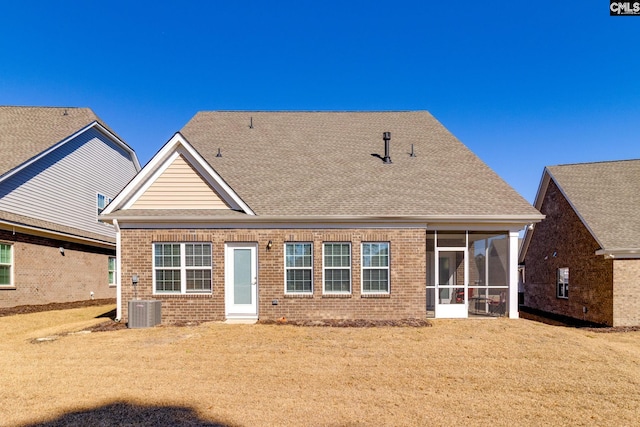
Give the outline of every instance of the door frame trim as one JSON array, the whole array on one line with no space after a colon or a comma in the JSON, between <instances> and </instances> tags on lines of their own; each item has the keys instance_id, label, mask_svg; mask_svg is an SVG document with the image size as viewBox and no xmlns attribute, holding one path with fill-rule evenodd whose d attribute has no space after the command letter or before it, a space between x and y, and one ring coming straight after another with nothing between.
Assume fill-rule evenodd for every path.
<instances>
[{"instance_id":1,"label":"door frame trim","mask_svg":"<svg viewBox=\"0 0 640 427\"><path fill-rule=\"evenodd\" d=\"M258 261L258 249L259 247L257 242L225 242L224 249L224 260L225 264L224 273L224 286L225 318L228 319L258 319L259 311L259 304ZM233 272L231 268L232 264L230 261L230 257L234 248L251 248L254 252L252 262L255 267L255 289L253 294L255 307L255 313L230 313L229 310L232 305L230 298L232 297L232 283L230 282L233 277Z\"/></svg>"},{"instance_id":2,"label":"door frame trim","mask_svg":"<svg viewBox=\"0 0 640 427\"><path fill-rule=\"evenodd\" d=\"M435 251L435 299L434 312L435 318L468 318L468 277L469 273L468 268L468 251L467 247L446 247L438 248L436 244ZM463 270L464 278L462 285L464 289L464 298L465 300L463 304L439 304L439 298L440 286L438 282L439 274L439 266L440 252L450 252L454 253L459 252L463 252ZM453 290L456 287L446 287Z\"/></svg>"}]
</instances>

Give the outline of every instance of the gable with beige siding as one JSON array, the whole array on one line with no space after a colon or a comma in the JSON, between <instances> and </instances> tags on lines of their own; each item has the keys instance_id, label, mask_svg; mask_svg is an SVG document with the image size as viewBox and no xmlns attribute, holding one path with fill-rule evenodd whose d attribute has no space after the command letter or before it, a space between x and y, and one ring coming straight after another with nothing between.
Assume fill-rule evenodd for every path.
<instances>
[{"instance_id":1,"label":"gable with beige siding","mask_svg":"<svg viewBox=\"0 0 640 427\"><path fill-rule=\"evenodd\" d=\"M132 205L132 209L172 209L176 208L187 209L230 209L220 196L188 162L180 154Z\"/></svg>"}]
</instances>

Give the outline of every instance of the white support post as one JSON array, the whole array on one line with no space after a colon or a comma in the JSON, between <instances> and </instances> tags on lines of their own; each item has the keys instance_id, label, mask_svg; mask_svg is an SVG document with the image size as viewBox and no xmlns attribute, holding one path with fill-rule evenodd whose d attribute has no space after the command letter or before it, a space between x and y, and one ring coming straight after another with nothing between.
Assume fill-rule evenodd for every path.
<instances>
[{"instance_id":1,"label":"white support post","mask_svg":"<svg viewBox=\"0 0 640 427\"><path fill-rule=\"evenodd\" d=\"M519 318L518 303L518 261L519 239L519 231L509 231L509 259L508 263L509 293L509 318L515 319Z\"/></svg>"}]
</instances>

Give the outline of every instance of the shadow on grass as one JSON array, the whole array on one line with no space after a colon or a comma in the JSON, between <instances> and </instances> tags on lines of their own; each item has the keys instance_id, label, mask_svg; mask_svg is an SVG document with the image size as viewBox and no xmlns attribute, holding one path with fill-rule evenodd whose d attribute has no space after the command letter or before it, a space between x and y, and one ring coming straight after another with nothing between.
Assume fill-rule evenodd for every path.
<instances>
[{"instance_id":1,"label":"shadow on grass","mask_svg":"<svg viewBox=\"0 0 640 427\"><path fill-rule=\"evenodd\" d=\"M201 419L193 409L179 406L156 406L138 405L121 402L116 402L98 408L68 413L49 421L32 424L26 424L21 427L52 427L83 426L118 427L122 426L141 427L172 426L183 427L228 427L232 425Z\"/></svg>"},{"instance_id":2,"label":"shadow on grass","mask_svg":"<svg viewBox=\"0 0 640 427\"><path fill-rule=\"evenodd\" d=\"M95 317L98 318L108 318L115 321L117 313L117 309L114 308L113 310L103 313Z\"/></svg>"}]
</instances>

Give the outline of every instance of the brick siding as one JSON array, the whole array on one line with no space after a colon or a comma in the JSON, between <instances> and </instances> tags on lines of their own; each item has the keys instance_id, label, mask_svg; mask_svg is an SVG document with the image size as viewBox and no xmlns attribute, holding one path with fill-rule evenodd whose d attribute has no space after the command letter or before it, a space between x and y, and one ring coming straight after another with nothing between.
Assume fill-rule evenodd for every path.
<instances>
[{"instance_id":1,"label":"brick siding","mask_svg":"<svg viewBox=\"0 0 640 427\"><path fill-rule=\"evenodd\" d=\"M599 248L598 244L554 183L550 182L540 210L546 217L542 222L536 225L525 258L524 305L531 308L600 324L615 325L614 317L613 288L614 269L613 261L594 254ZM569 267L569 299L556 298L556 280L557 268ZM583 306L588 310L583 313Z\"/></svg>"},{"instance_id":2,"label":"brick siding","mask_svg":"<svg viewBox=\"0 0 640 427\"><path fill-rule=\"evenodd\" d=\"M116 298L116 287L108 285L108 256L115 256L115 248L112 250L77 244L59 240L8 231L0 229L0 242L13 245L13 262L14 286L9 288L0 286L0 307L4 308L22 305L35 305L79 301L91 299L91 292L94 292L94 299ZM59 247L64 247L64 256L60 252Z\"/></svg>"},{"instance_id":3,"label":"brick siding","mask_svg":"<svg viewBox=\"0 0 640 427\"><path fill-rule=\"evenodd\" d=\"M424 229L332 229L240 230L211 230L205 229L172 230L121 229L122 268L122 320L127 321L127 302L134 298L134 291L130 279L133 274L138 274L137 298L162 300L162 323L172 323L184 321L225 320L224 275L224 257L225 243L237 242L258 243L258 317L265 320L285 317L290 320L329 319L388 319L421 318L426 317L426 234ZM212 246L213 267L212 280L212 293L203 295L153 295L152 246L154 242L210 242ZM351 242L352 295L323 295L322 272L322 245L326 242ZM361 294L361 242L390 242L390 294L373 296ZM313 295L285 295L284 288L284 246L285 242L313 242ZM274 244L269 251L266 246L269 240ZM271 303L277 299L277 306Z\"/></svg>"}]
</instances>

